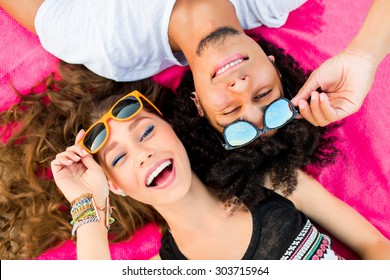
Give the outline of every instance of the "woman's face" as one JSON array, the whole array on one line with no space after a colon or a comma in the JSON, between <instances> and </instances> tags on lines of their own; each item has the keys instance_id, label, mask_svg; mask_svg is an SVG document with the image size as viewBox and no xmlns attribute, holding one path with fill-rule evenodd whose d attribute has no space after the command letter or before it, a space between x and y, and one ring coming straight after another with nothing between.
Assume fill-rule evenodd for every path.
<instances>
[{"instance_id":1,"label":"woman's face","mask_svg":"<svg viewBox=\"0 0 390 280\"><path fill-rule=\"evenodd\" d=\"M245 34L241 33L239 34L227 35L224 39L215 44L211 44L195 57L191 66L194 77L196 91L198 100L197 105L202 110L212 126L221 132L226 125L238 119L243 119L251 122L261 129L263 126L263 113L266 106L276 99L283 95L283 90L279 75L270 59L256 42Z\"/></svg>"},{"instance_id":2,"label":"woman's face","mask_svg":"<svg viewBox=\"0 0 390 280\"><path fill-rule=\"evenodd\" d=\"M108 122L110 129L109 137L104 147L98 152L98 159L108 178L111 183L131 197L141 202L155 206L176 202L187 193L191 185L192 176L191 169L188 157L184 147L169 124L155 114L142 110L139 114L129 121L122 122L110 119Z\"/></svg>"}]
</instances>

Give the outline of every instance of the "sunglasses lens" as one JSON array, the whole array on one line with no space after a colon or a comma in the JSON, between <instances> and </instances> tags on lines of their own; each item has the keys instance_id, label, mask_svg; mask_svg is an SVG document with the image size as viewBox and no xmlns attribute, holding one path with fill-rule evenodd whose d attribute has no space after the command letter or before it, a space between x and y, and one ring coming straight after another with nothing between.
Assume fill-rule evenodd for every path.
<instances>
[{"instance_id":1,"label":"sunglasses lens","mask_svg":"<svg viewBox=\"0 0 390 280\"><path fill-rule=\"evenodd\" d=\"M83 142L83 143L89 150L93 152L99 148L102 144L104 141L106 137L107 131L104 124L100 123L96 125L85 135Z\"/></svg>"},{"instance_id":2,"label":"sunglasses lens","mask_svg":"<svg viewBox=\"0 0 390 280\"><path fill-rule=\"evenodd\" d=\"M128 118L134 114L141 108L141 104L140 103L135 97L131 96L122 100L113 108L112 113L113 116L119 119L124 119Z\"/></svg>"},{"instance_id":3,"label":"sunglasses lens","mask_svg":"<svg viewBox=\"0 0 390 280\"><path fill-rule=\"evenodd\" d=\"M249 123L245 122L238 121L238 122L233 123L226 127L224 131L225 139L227 143L234 147L235 146L239 146L244 145L255 139L257 134L257 130L251 125Z\"/></svg>"},{"instance_id":4,"label":"sunglasses lens","mask_svg":"<svg viewBox=\"0 0 390 280\"><path fill-rule=\"evenodd\" d=\"M271 104L267 109L264 118L264 122L266 126L272 129L282 126L292 119L294 112L293 114L293 109L291 105L288 101L284 99L280 99Z\"/></svg>"}]
</instances>

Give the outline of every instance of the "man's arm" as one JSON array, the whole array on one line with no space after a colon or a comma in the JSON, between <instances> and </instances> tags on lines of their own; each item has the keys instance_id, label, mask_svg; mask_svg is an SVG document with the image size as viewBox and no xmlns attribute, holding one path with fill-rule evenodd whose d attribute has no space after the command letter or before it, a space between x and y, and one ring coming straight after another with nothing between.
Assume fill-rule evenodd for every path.
<instances>
[{"instance_id":1,"label":"man's arm","mask_svg":"<svg viewBox=\"0 0 390 280\"><path fill-rule=\"evenodd\" d=\"M315 125L324 126L332 122L339 120L352 114L359 110L371 87L378 66L383 59L390 51L390 17L387 15L390 10L390 0L374 0L360 30L345 50L324 62L319 68L314 71L297 95L292 101L294 105L299 105L302 116ZM311 95L311 101L310 106L306 101ZM320 94L316 91L319 87L324 93Z\"/></svg>"},{"instance_id":2,"label":"man's arm","mask_svg":"<svg viewBox=\"0 0 390 280\"><path fill-rule=\"evenodd\" d=\"M372 4L368 14L360 30L357 35L352 41L346 50L360 52L371 54L378 64L382 61L382 60L390 51L390 19L389 15L390 7L390 1L386 0L374 0Z\"/></svg>"},{"instance_id":3,"label":"man's arm","mask_svg":"<svg viewBox=\"0 0 390 280\"><path fill-rule=\"evenodd\" d=\"M4 9L7 13L27 29L36 34L34 23L35 18L38 10L41 5L45 0L0 0L0 7Z\"/></svg>"}]
</instances>

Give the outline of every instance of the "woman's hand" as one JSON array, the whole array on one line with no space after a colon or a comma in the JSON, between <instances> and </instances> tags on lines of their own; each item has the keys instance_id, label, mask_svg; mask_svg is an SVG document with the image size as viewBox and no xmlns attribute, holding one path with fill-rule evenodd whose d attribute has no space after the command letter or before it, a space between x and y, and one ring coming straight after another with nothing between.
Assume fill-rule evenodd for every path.
<instances>
[{"instance_id":1,"label":"woman's hand","mask_svg":"<svg viewBox=\"0 0 390 280\"><path fill-rule=\"evenodd\" d=\"M83 129L78 134L76 138L76 144L67 148L64 152L57 154L56 158L51 163L51 167L55 182L68 201L70 202L76 198L86 193L92 193L98 206L103 206L105 202L105 199L108 195L108 186L106 177L101 167L94 159L92 155L87 152L84 148L77 143L84 133Z\"/></svg>"}]
</instances>

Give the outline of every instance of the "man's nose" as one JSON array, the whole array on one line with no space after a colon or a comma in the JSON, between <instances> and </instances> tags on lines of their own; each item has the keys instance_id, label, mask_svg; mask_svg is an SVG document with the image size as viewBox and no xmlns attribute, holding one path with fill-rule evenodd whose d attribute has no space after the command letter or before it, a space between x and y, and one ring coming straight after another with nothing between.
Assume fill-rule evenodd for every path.
<instances>
[{"instance_id":1,"label":"man's nose","mask_svg":"<svg viewBox=\"0 0 390 280\"><path fill-rule=\"evenodd\" d=\"M264 126L264 122L263 117L264 119L264 113L262 109L255 104L251 104L247 106L246 106L244 114L241 118L252 123L260 129L262 129Z\"/></svg>"},{"instance_id":2,"label":"man's nose","mask_svg":"<svg viewBox=\"0 0 390 280\"><path fill-rule=\"evenodd\" d=\"M242 77L238 77L231 81L228 87L231 92L233 92L243 94L248 92L249 94L250 92L250 79L248 76L244 76Z\"/></svg>"}]
</instances>

